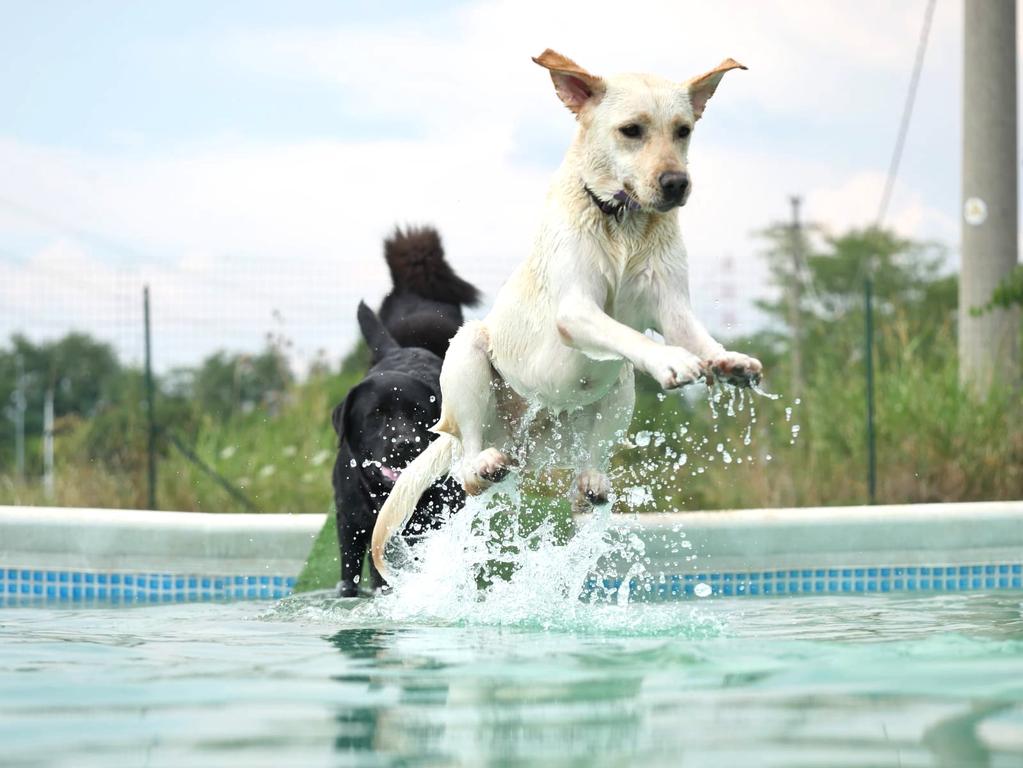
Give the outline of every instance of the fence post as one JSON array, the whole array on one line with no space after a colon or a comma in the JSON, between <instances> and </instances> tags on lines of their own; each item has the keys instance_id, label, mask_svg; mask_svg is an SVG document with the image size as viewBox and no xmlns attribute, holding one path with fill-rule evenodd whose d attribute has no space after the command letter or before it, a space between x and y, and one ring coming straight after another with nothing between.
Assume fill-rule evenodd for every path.
<instances>
[{"instance_id":1,"label":"fence post","mask_svg":"<svg viewBox=\"0 0 1023 768\"><path fill-rule=\"evenodd\" d=\"M43 449L44 467L43 486L45 495L48 501L53 502L55 491L54 466L54 389L52 385L46 391L44 403L43 436Z\"/></svg>"},{"instance_id":2,"label":"fence post","mask_svg":"<svg viewBox=\"0 0 1023 768\"><path fill-rule=\"evenodd\" d=\"M147 466L148 474L148 509L157 509L156 488L157 477L156 472L156 433L154 385L153 381L152 370L150 307L149 288L147 284L144 288L145 371L146 404L148 428Z\"/></svg>"},{"instance_id":3,"label":"fence post","mask_svg":"<svg viewBox=\"0 0 1023 768\"><path fill-rule=\"evenodd\" d=\"M874 335L872 305L872 281L868 276L864 283L865 333L866 412L866 429L868 460L867 475L869 504L876 504L876 484L877 480L876 463L876 440L874 418L874 370L873 363Z\"/></svg>"},{"instance_id":4,"label":"fence post","mask_svg":"<svg viewBox=\"0 0 1023 768\"><path fill-rule=\"evenodd\" d=\"M25 442L25 412L27 408L26 387L24 364L21 354L16 354L16 388L14 398L15 439L16 471L19 480L24 481L26 469Z\"/></svg>"}]
</instances>

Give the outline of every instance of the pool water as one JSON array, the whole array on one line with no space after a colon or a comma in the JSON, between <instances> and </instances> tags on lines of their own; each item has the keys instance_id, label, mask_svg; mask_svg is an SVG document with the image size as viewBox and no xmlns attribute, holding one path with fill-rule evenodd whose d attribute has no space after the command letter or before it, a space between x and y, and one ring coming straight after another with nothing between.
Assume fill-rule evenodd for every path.
<instances>
[{"instance_id":1,"label":"pool water","mask_svg":"<svg viewBox=\"0 0 1023 768\"><path fill-rule=\"evenodd\" d=\"M112 609L11 608L0 611L0 764L7 766L407 766L496 765L661 766L1023 766L1023 593L706 600L683 604L578 605L563 621L440 620L388 615L386 600L338 600L316 592L275 603L191 604Z\"/></svg>"}]
</instances>

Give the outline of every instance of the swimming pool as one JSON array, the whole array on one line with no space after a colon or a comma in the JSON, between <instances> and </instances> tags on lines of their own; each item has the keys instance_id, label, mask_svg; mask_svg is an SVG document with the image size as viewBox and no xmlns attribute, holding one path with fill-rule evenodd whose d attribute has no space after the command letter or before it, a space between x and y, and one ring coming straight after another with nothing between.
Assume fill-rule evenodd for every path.
<instances>
[{"instance_id":1,"label":"swimming pool","mask_svg":"<svg viewBox=\"0 0 1023 768\"><path fill-rule=\"evenodd\" d=\"M206 766L559 765L606 766L1019 766L1023 760L1023 592L1003 591L995 594L713 599L680 609L679 603L584 606L555 627L398 621L368 600L338 600L314 593L279 601L84 609L12 608L0 612L0 738L5 766Z\"/></svg>"},{"instance_id":2,"label":"swimming pool","mask_svg":"<svg viewBox=\"0 0 1023 768\"><path fill-rule=\"evenodd\" d=\"M287 593L324 516L246 516L0 509L0 685L0 764L34 766L405 765L1023 766L1023 505L1010 503L596 517L580 520L575 538L559 545L544 531L492 538L479 524L486 512L454 519L417 548L419 566L396 577L393 593L372 599L340 600L323 591L272 600L271 587ZM99 576L134 575L132 599L99 599ZM480 590L480 568L496 558L512 558L515 567ZM34 590L36 570L44 574L42 594L20 592L26 583ZM217 578L232 591L214 593Z\"/></svg>"}]
</instances>

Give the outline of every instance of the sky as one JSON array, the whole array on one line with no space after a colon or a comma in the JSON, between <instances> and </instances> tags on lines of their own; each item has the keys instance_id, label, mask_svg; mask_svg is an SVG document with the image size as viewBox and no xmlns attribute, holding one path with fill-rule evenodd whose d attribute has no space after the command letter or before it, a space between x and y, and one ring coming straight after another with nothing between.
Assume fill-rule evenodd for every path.
<instances>
[{"instance_id":1,"label":"sky","mask_svg":"<svg viewBox=\"0 0 1023 768\"><path fill-rule=\"evenodd\" d=\"M548 185L574 133L573 116L558 103L547 74L529 59L550 46L597 74L639 70L684 80L731 56L750 68L727 74L694 133L689 155L695 191L680 215L690 257L694 303L713 332L727 337L754 330L763 320L753 302L771 291L756 231L790 216L789 195L802 196L804 217L834 233L875 220L927 0L745 0L605 3L598 0L347 3L241 1L152 3L0 0L0 256L0 340L17 330L37 339L54 338L71 329L86 330L112 343L130 361L142 358L141 285L151 285L155 363L160 371L195 362L216 349L256 351L270 334L284 340L299 372L320 355L334 362L356 340L355 308L361 298L375 305L389 289L381 242L396 224L435 224L457 271L492 299L511 269L528 254ZM960 205L961 3L938 0L915 111L888 220L901 234L958 245Z\"/></svg>"}]
</instances>

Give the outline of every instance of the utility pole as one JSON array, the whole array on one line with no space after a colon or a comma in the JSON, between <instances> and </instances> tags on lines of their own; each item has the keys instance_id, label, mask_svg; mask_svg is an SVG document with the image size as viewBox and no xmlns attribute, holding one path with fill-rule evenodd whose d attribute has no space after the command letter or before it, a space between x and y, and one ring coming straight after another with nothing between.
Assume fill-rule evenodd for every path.
<instances>
[{"instance_id":1,"label":"utility pole","mask_svg":"<svg viewBox=\"0 0 1023 768\"><path fill-rule=\"evenodd\" d=\"M44 445L44 470L43 485L46 498L51 502L54 496L54 389L51 385L46 392L44 407L43 431Z\"/></svg>"},{"instance_id":2,"label":"utility pole","mask_svg":"<svg viewBox=\"0 0 1023 768\"><path fill-rule=\"evenodd\" d=\"M792 378L791 387L793 397L801 397L804 389L802 354L802 324L801 320L802 290L801 280L803 256L803 235L800 214L801 197L797 196L789 196L792 210L791 239L792 276L789 285L788 320L791 336L791 358Z\"/></svg>"},{"instance_id":3,"label":"utility pole","mask_svg":"<svg viewBox=\"0 0 1023 768\"><path fill-rule=\"evenodd\" d=\"M1019 309L997 309L977 315L972 312L988 303L996 286L1011 273L1017 262L1017 160L1016 23L1015 0L964 0L964 61L962 195L963 202L962 265L959 286L959 376L961 386L984 398L995 381L1012 386L1019 384Z\"/></svg>"}]
</instances>

